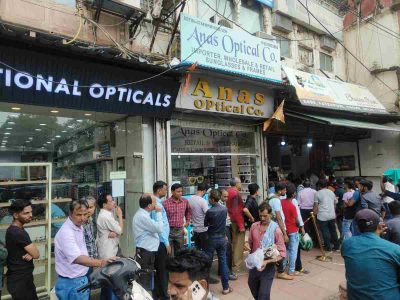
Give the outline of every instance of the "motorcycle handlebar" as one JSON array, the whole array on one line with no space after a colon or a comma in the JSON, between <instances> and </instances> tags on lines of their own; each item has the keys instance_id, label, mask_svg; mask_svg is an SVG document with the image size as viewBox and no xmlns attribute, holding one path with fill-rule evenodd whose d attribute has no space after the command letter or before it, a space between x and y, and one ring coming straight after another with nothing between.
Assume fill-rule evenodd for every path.
<instances>
[{"instance_id":1,"label":"motorcycle handlebar","mask_svg":"<svg viewBox=\"0 0 400 300\"><path fill-rule=\"evenodd\" d=\"M90 282L86 284L77 289L78 294L79 293L84 291L91 287L91 283Z\"/></svg>"}]
</instances>

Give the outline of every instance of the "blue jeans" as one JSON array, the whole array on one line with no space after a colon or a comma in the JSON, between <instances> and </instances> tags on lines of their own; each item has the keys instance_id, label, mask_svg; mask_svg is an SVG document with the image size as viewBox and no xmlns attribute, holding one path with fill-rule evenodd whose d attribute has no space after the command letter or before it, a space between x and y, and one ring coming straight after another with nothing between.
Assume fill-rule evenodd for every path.
<instances>
[{"instance_id":1,"label":"blue jeans","mask_svg":"<svg viewBox=\"0 0 400 300\"><path fill-rule=\"evenodd\" d=\"M295 272L295 267L297 256L298 249L299 245L299 236L297 232L296 233L292 233L288 234L289 241L287 245L287 253L283 263L283 270L288 265L289 265L288 272L290 274Z\"/></svg>"},{"instance_id":2,"label":"blue jeans","mask_svg":"<svg viewBox=\"0 0 400 300\"><path fill-rule=\"evenodd\" d=\"M353 219L347 219L343 218L342 226L342 230L343 240L350 238L352 235L350 228L353 221Z\"/></svg>"},{"instance_id":3,"label":"blue jeans","mask_svg":"<svg viewBox=\"0 0 400 300\"><path fill-rule=\"evenodd\" d=\"M229 287L229 273L227 263L226 253L227 243L225 236L209 236L208 238L208 242L207 251L206 251L212 261L215 250L217 252L219 268L221 273L221 279L223 290L227 290Z\"/></svg>"},{"instance_id":4,"label":"blue jeans","mask_svg":"<svg viewBox=\"0 0 400 300\"><path fill-rule=\"evenodd\" d=\"M56 282L55 287L56 294L59 300L88 300L90 296L90 289L85 290L85 291L78 294L77 289L84 285L88 283L87 276L83 276L76 278L72 279L58 276L58 278Z\"/></svg>"}]
</instances>

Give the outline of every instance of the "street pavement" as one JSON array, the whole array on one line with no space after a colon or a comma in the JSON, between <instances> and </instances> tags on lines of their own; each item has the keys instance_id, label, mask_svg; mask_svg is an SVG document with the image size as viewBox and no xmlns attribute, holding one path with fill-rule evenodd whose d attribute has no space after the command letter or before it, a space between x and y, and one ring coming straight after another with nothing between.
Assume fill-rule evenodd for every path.
<instances>
[{"instance_id":1,"label":"street pavement","mask_svg":"<svg viewBox=\"0 0 400 300\"><path fill-rule=\"evenodd\" d=\"M345 269L343 259L339 253L334 252L329 254L333 259L329 262L321 262L315 258L321 254L319 250L315 248L308 252L301 251L303 267L310 271L310 274L296 277L293 281L289 281L275 278L272 286L271 299L288 300L335 300L339 299L339 284L345 281ZM239 276L238 280L229 282L234 291L227 295L222 295L222 288L220 283L211 285L211 291L221 300L254 299L251 294L247 284L247 271L244 266ZM217 262L215 261L213 267L212 276L216 278L216 268Z\"/></svg>"}]
</instances>

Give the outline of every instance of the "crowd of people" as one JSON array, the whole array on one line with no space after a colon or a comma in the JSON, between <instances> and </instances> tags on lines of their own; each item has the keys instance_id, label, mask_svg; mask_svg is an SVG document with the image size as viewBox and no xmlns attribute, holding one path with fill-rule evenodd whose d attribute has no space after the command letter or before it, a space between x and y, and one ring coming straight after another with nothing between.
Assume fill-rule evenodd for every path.
<instances>
[{"instance_id":1,"label":"crowd of people","mask_svg":"<svg viewBox=\"0 0 400 300\"><path fill-rule=\"evenodd\" d=\"M156 273L139 276L139 283L157 299L192 299L187 295L192 290L204 291L203 299L216 299L209 289L209 283L220 281L209 275L215 252L218 258L218 273L222 287L221 294L226 295L233 291L229 282L237 279L244 262L249 269L248 286L254 299L269 299L274 278L289 280L310 273L302 266L300 241L306 233L314 240L314 246L321 242L326 252L341 251L345 261L349 299L399 299L398 271L400 263L400 198L389 178L383 178L381 184L382 194L374 193L372 181L362 178L336 178L313 180L304 176L301 180L288 179L270 185L267 199L259 199L260 187L255 183L248 184L249 196L244 200L241 196L241 179L232 178L228 189L210 189L203 183L198 184L196 195L183 198L183 185L176 183L171 186L171 197L164 199L168 193L168 184L160 180L154 183L152 193L144 193L139 200L139 208L131 220L137 261L144 269L154 269ZM78 288L87 283L93 268L105 266L109 262L122 255L118 241L124 230L122 211L116 204L110 194L102 194L97 200L92 197L72 201L69 205L69 216L57 233L54 241L55 269L58 275L54 290L59 299L89 299L91 291L77 292ZM40 253L23 226L32 220L32 208L29 200L15 200L10 207L13 220L6 233L7 267L7 288L13 299L37 299L33 275L33 260L39 258ZM111 288L102 288L101 299L117 299ZM262 249L261 263L255 263L255 257ZM189 238L191 226L193 230L193 246ZM94 219L96 205L101 210ZM244 261L244 251L249 251L249 256ZM314 215L318 227L313 226Z\"/></svg>"}]
</instances>

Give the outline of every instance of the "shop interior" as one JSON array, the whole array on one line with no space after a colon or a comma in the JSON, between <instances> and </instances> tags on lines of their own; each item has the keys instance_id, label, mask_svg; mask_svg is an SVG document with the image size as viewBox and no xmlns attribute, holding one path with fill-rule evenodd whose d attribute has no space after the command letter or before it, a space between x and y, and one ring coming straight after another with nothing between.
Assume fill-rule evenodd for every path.
<instances>
[{"instance_id":1,"label":"shop interior","mask_svg":"<svg viewBox=\"0 0 400 300\"><path fill-rule=\"evenodd\" d=\"M311 172L318 176L328 176L343 172L357 176L359 171L357 163L358 155L349 151L353 155L338 155L337 147L344 143L350 142L354 144L354 149L356 149L357 140L364 139L370 137L370 130L359 128L340 126L335 126L309 119L296 117L287 114L286 124L275 122L267 135L268 171L268 181L275 182L291 177L295 179L307 174L307 172Z\"/></svg>"},{"instance_id":2,"label":"shop interior","mask_svg":"<svg viewBox=\"0 0 400 300\"><path fill-rule=\"evenodd\" d=\"M31 199L33 206L33 221L25 226L32 240L37 244L42 255L35 263L35 282L38 288L43 291L55 280L53 246L48 248L49 239L53 243L55 235L68 215L68 205L71 200L91 196L96 197L102 193L111 191L110 172L116 169L121 170L125 169L123 153L118 153L116 149L118 137L126 130L122 125L125 116L121 115L44 107L0 103L0 162L8 166L0 166L0 240L4 242L6 229L12 221L12 217L9 213L8 208L13 199ZM51 256L52 278L48 278L47 267ZM119 197L118 201L121 208L125 208L124 197ZM51 235L48 226L49 218L51 225ZM23 167L16 163L27 163ZM50 189L49 184L50 176L52 182ZM48 249L52 249L48 256Z\"/></svg>"}]
</instances>

